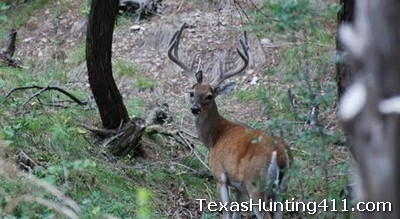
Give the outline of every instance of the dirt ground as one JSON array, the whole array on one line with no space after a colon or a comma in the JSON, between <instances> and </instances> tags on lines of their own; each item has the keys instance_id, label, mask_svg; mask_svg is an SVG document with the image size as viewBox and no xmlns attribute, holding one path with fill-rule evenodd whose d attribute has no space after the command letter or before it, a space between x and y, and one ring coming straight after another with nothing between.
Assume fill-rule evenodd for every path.
<instances>
[{"instance_id":1,"label":"dirt ground","mask_svg":"<svg viewBox=\"0 0 400 219\"><path fill-rule=\"evenodd\" d=\"M142 76L158 82L157 89L138 92L129 76L124 76L115 79L123 97L127 99L139 97L144 100L149 107L156 102L164 102L169 104L171 112L175 115L184 115L184 126L194 131L192 119L188 109L187 94L189 87L187 78L181 69L167 58L167 47L172 34L183 22L187 22L191 28L184 32L181 43L180 57L188 61L196 53L200 53L207 78L211 81L219 59L226 58L227 68L233 68L241 62L235 51L246 24L243 14L238 12L237 8L228 1L213 5L205 3L191 4L185 1L178 1L164 0L165 11L162 15L143 20L137 23L135 18L117 24L114 35L113 54L113 60L120 59L131 61L140 67ZM19 30L18 56L22 57L37 66L45 65L46 62L61 55L65 58L63 60L66 65L72 62L75 50L85 42L86 20L81 11L84 1L78 1L70 1L69 6L56 12L50 7L61 7L62 1L56 1L48 7L39 10L31 18L26 26ZM257 79L257 83L264 83L262 73L266 66L276 64L277 49L267 45L263 48L260 39L255 39L250 30L250 64L245 73L232 79L237 82L237 89L253 89L258 85L250 84L253 79ZM220 98L220 110L232 116L234 120L245 122L266 119L262 112L262 107L256 102L248 102L245 108L234 96ZM72 67L68 74L68 81L87 81L86 66L84 62L78 66Z\"/></svg>"},{"instance_id":2,"label":"dirt ground","mask_svg":"<svg viewBox=\"0 0 400 219\"><path fill-rule=\"evenodd\" d=\"M140 68L141 76L156 81L158 85L153 89L140 90L135 87L133 75L125 75L116 77L116 82L125 101L137 98L144 100L146 106L149 111L155 103L168 103L173 117L180 118L179 127L189 131L195 133L193 118L189 111L188 92L190 85L184 72L167 58L167 46L174 32L183 22L187 22L190 28L184 31L181 42L180 58L188 61L194 54L199 53L202 59L207 80L211 80L216 69L219 60L224 59L227 63L226 68L233 68L241 62L235 51L244 29L249 30L250 64L245 73L232 79L237 82L237 89L246 90L256 89L259 84L266 84L267 80L263 74L264 70L270 66L278 65L279 61L278 57L279 47L274 45L279 43L264 37L257 38L246 25L247 21L244 14L228 1L220 1L216 4L207 3L215 1L185 1L163 0L165 10L163 14L136 22L136 18L125 18L119 21L114 31L113 60L122 59L137 64ZM17 56L37 69L44 67L48 62L60 57L63 64L69 67L67 74L67 81L83 81L88 94L92 93L88 85L86 65L84 62L74 66L74 58L77 48L84 46L87 22L82 12L84 0L68 1L68 6L63 6L65 1L55 1L35 12L28 22L18 33ZM232 120L245 123L267 120L260 102L252 101L240 102L238 98L232 95L219 98L218 103L220 111ZM184 197L180 195L180 191L175 187L170 191L176 195L177 205L184 205L195 214L199 214L198 209Z\"/></svg>"}]
</instances>

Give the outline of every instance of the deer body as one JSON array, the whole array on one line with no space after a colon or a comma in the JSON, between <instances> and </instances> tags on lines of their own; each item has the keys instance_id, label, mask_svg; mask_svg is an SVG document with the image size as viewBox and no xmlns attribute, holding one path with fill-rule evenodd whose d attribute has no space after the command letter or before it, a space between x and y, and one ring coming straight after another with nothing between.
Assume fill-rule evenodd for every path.
<instances>
[{"instance_id":1,"label":"deer body","mask_svg":"<svg viewBox=\"0 0 400 219\"><path fill-rule=\"evenodd\" d=\"M271 136L259 130L253 129L245 125L231 122L220 115L214 97L217 96L210 85L195 84L193 94L193 104L192 111L196 116L196 126L198 135L200 140L209 150L209 162L212 173L216 179L218 184L218 191L223 203L230 201L229 197L228 186L236 188L235 201L240 203L242 195L248 193L250 197L256 202L260 199L266 202L273 196L272 188L265 190L260 183L263 184L281 182L283 177L283 170L287 169L292 161L290 152L284 142L281 138ZM261 212L256 212L257 218L269 218L269 216L262 216ZM233 218L240 218L238 211ZM206 99L208 95L212 95L213 99ZM275 151L276 157L272 156Z\"/></svg>"},{"instance_id":2,"label":"deer body","mask_svg":"<svg viewBox=\"0 0 400 219\"><path fill-rule=\"evenodd\" d=\"M235 201L240 204L243 194L247 193L254 202L264 201L267 205L271 198L276 199L285 182L284 172L292 164L292 156L289 148L284 142L282 138L270 136L265 133L242 124L232 122L226 119L219 114L215 99L219 95L226 94L233 90L234 83L221 83L226 79L235 75L243 71L248 64L247 43L247 36L245 33L245 40L241 42L244 51L237 50L240 56L244 60L244 65L233 71L223 75L223 69L221 64L220 69L220 73L214 81L210 83L203 83L202 71L193 72L193 62L191 69L178 59L178 51L179 39L185 26L185 23L179 31L174 34L169 50L168 54L171 59L185 70L194 84L190 93L192 103L191 112L196 118L195 122L199 139L209 149L209 163L212 173L217 181L217 188L222 203L230 203L229 186L235 187ZM272 218L268 212L261 212L262 209L255 208L254 213L258 219L267 218ZM274 218L281 218L282 216L279 209L274 214ZM230 212L224 212L224 219L232 218ZM240 212L233 212L233 218L240 219Z\"/></svg>"}]
</instances>

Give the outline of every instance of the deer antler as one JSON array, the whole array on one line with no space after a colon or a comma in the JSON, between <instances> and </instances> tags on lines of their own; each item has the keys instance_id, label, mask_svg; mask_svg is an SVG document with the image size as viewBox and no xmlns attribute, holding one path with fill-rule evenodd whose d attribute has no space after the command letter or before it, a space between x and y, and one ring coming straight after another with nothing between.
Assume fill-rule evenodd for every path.
<instances>
[{"instance_id":1,"label":"deer antler","mask_svg":"<svg viewBox=\"0 0 400 219\"><path fill-rule=\"evenodd\" d=\"M187 22L183 23L179 30L176 31L173 35L169 44L168 52L168 56L170 59L184 70L188 76L191 83L194 84L196 83L195 71L194 69L196 61L199 57L198 53L194 55L192 62L190 67L181 61L178 54L179 46L179 44L183 29L187 27Z\"/></svg>"},{"instance_id":2,"label":"deer antler","mask_svg":"<svg viewBox=\"0 0 400 219\"><path fill-rule=\"evenodd\" d=\"M249 59L248 50L249 49L248 42L247 32L245 30L243 39L240 39L240 43L242 47L243 52L238 48L236 48L236 50L244 62L241 66L237 67L236 69L226 73L224 73L224 65L221 60L219 63L218 74L210 84L214 87L218 86L219 85L225 80L240 73L247 67L249 63Z\"/></svg>"}]
</instances>

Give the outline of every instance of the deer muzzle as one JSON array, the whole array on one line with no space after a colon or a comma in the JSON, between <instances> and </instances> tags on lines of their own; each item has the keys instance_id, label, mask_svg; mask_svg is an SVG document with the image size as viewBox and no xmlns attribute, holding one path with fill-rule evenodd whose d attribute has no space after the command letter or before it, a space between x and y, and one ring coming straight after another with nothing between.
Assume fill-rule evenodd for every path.
<instances>
[{"instance_id":1,"label":"deer muzzle","mask_svg":"<svg viewBox=\"0 0 400 219\"><path fill-rule=\"evenodd\" d=\"M200 106L198 105L194 105L191 107L191 111L193 115L197 115L200 114L201 110Z\"/></svg>"}]
</instances>

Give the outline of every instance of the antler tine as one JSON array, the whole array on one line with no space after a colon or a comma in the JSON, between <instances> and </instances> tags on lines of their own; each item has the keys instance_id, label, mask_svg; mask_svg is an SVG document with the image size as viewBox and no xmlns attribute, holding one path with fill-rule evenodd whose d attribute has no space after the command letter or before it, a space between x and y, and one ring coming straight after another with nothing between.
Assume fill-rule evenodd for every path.
<instances>
[{"instance_id":1,"label":"antler tine","mask_svg":"<svg viewBox=\"0 0 400 219\"><path fill-rule=\"evenodd\" d=\"M220 60L219 66L220 64L219 69L217 77L213 80L210 84L215 87L222 83L223 81L240 73L247 67L249 63L249 59L248 50L249 49L248 42L247 32L245 29L243 39L240 39L240 43L243 51L242 51L238 48L235 49L243 61L243 64L230 72L224 73L223 63Z\"/></svg>"},{"instance_id":2,"label":"antler tine","mask_svg":"<svg viewBox=\"0 0 400 219\"><path fill-rule=\"evenodd\" d=\"M190 67L182 62L179 57L178 53L180 40L182 33L185 27L187 27L187 23L185 21L180 28L180 29L176 31L173 35L169 44L168 52L168 56L170 59L184 70L188 76L191 83L195 83L196 82L195 73L193 70L193 64L194 66L193 62L191 67ZM195 55L194 59L196 59L197 56Z\"/></svg>"},{"instance_id":3,"label":"antler tine","mask_svg":"<svg viewBox=\"0 0 400 219\"><path fill-rule=\"evenodd\" d=\"M191 68L192 72L194 70L196 62L198 61L196 60L199 60L198 67L199 68L200 68L201 60L199 59L200 53L196 53L193 57L192 59ZM196 70L195 72L197 72Z\"/></svg>"}]
</instances>

